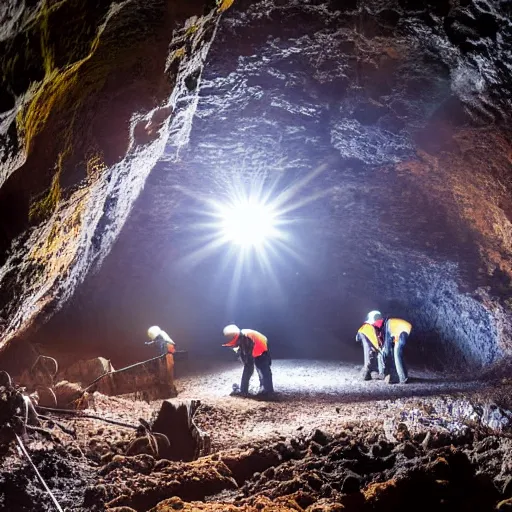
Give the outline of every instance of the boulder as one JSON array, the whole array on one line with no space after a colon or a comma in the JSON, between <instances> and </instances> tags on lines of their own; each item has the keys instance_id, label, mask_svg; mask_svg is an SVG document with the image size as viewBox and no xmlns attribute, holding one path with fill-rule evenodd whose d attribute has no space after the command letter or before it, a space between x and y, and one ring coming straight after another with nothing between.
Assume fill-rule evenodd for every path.
<instances>
[{"instance_id":1,"label":"boulder","mask_svg":"<svg viewBox=\"0 0 512 512\"><path fill-rule=\"evenodd\" d=\"M60 408L73 408L78 406L85 407L87 402L87 397L84 395L83 390L79 384L66 381L61 381L55 385L54 390L57 402L57 406Z\"/></svg>"},{"instance_id":2,"label":"boulder","mask_svg":"<svg viewBox=\"0 0 512 512\"><path fill-rule=\"evenodd\" d=\"M78 383L84 387L86 387L103 375L114 370L114 369L110 361L102 357L96 357L96 358L85 360L80 360L67 368L61 373L62 380L66 380L70 382L74 382Z\"/></svg>"},{"instance_id":3,"label":"boulder","mask_svg":"<svg viewBox=\"0 0 512 512\"><path fill-rule=\"evenodd\" d=\"M152 426L152 432L164 434L169 439L170 447L159 455L170 460L183 461L192 461L200 456L208 454L210 450L210 439L208 435L200 430L194 422L192 417L199 406L201 402L195 400L175 404L166 399L162 404L161 408Z\"/></svg>"}]
</instances>

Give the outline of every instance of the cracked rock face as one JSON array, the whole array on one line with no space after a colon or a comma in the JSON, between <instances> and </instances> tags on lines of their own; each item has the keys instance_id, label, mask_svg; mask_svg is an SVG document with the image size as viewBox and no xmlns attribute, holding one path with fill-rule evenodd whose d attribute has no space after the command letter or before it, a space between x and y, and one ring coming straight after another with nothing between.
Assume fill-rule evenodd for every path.
<instances>
[{"instance_id":1,"label":"cracked rock face","mask_svg":"<svg viewBox=\"0 0 512 512\"><path fill-rule=\"evenodd\" d=\"M297 215L305 220L298 241L311 268L297 270L289 263L278 274L295 326L283 328L281 344L291 335L293 348L307 339L321 339L334 356L341 341L350 344L366 310L377 308L409 319L415 327L409 350L421 361L439 359L452 369L488 366L511 352L511 253L512 231L510 202L512 151L510 136L512 8L508 2L407 0L365 1L310 0L238 1L224 17L211 51L190 142L178 164L165 160L152 176L117 245L97 278L92 279L71 307L95 310L86 302L109 293L138 315L124 321L124 332L140 330L140 323L170 315L164 287L169 287L169 271L187 237L179 234L187 222L185 211L191 199L184 200L176 190L176 184L200 194L221 194L227 184L241 176L273 181L278 175L286 185L321 167L322 171L301 195L323 193L322 198L304 207ZM212 337L225 310L213 307L185 326L177 317L173 329L196 339ZM227 292L209 289L216 276L213 272L200 278L184 277L219 304L227 301ZM145 254L139 247L150 247L159 236L170 252ZM140 296L153 301L151 313L141 314ZM119 261L137 278L120 277ZM262 294L250 278L247 293ZM138 289L137 300L126 298L132 289ZM194 326L212 322L211 332ZM316 354L323 349L319 341L312 350Z\"/></svg>"},{"instance_id":2,"label":"cracked rock face","mask_svg":"<svg viewBox=\"0 0 512 512\"><path fill-rule=\"evenodd\" d=\"M169 137L176 148L186 142L197 100L197 89L203 66L220 14L233 2L161 0L114 2L107 0L88 2L65 0L61 2L6 0L0 7L0 217L0 349L12 337L23 332L41 313L52 311L67 299L82 280L93 263L101 262L117 236L150 171L162 153Z\"/></svg>"}]
</instances>

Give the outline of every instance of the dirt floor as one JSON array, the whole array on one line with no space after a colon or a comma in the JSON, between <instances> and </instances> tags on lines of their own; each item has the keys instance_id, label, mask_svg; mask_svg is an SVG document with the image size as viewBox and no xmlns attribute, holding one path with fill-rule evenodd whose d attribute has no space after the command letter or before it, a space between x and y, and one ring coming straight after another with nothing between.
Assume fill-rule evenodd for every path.
<instances>
[{"instance_id":1,"label":"dirt floor","mask_svg":"<svg viewBox=\"0 0 512 512\"><path fill-rule=\"evenodd\" d=\"M333 361L276 360L272 366L276 397L271 401L261 401L228 396L234 383L239 383L241 375L241 365L236 362L178 369L178 381L179 399L200 399L204 404L197 414L197 422L205 430L212 433L213 447L218 450L228 448L240 443L247 443L292 435L298 431L319 427L333 429L347 421L363 420L374 421L384 412L399 411L408 397L423 397L451 393L475 391L482 388L482 384L477 382L459 382L443 375L425 371L412 371L408 384L389 385L373 373L374 380L365 382L360 379L361 366ZM259 383L256 374L252 378L250 391L256 394ZM218 425L230 425L234 427L218 429Z\"/></svg>"},{"instance_id":2,"label":"dirt floor","mask_svg":"<svg viewBox=\"0 0 512 512\"><path fill-rule=\"evenodd\" d=\"M126 449L135 436L134 428L106 423L102 418L137 427L138 418L153 420L163 401L150 402L95 394L93 404L76 419L56 414L54 422L44 420L42 425L52 436L32 434L25 445L63 510L172 511L304 511L311 512L375 510L496 510L512 508L512 386L508 380L490 383L460 382L432 372L411 371L410 383L392 386L378 379L363 383L359 378L360 366L336 362L287 360L273 362L274 383L277 393L272 402L229 396L233 383L239 382L242 367L237 363L189 365L186 361L176 366L179 395L172 403L197 399L202 402L194 417L198 427L210 434L213 454L192 462L174 462L147 454L126 457ZM55 510L32 470L13 444L2 460L0 471L0 510L17 511ZM57 420L69 433L56 426ZM83 418L84 414L100 418Z\"/></svg>"}]
</instances>

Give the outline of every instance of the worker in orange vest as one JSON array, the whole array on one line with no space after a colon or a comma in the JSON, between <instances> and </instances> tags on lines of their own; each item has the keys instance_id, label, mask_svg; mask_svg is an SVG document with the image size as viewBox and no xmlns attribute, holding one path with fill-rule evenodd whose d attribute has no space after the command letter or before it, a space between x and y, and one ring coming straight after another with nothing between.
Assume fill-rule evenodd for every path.
<instances>
[{"instance_id":1,"label":"worker in orange vest","mask_svg":"<svg viewBox=\"0 0 512 512\"><path fill-rule=\"evenodd\" d=\"M241 381L240 389L233 389L233 394L240 394L246 397L249 393L249 385L250 379L254 372L254 367L256 367L260 382L260 389L257 396L265 396L274 393L271 366L271 359L268 348L268 341L266 337L257 331L250 329L240 329L234 324L225 327L223 331L224 336L230 341L222 346L233 348L237 352L239 357L244 365Z\"/></svg>"},{"instance_id":2,"label":"worker in orange vest","mask_svg":"<svg viewBox=\"0 0 512 512\"><path fill-rule=\"evenodd\" d=\"M412 329L412 325L403 319L395 318L386 318L378 311L371 311L368 315L366 321L357 332L356 341L362 342L364 354L364 363L362 371L362 379L371 380L371 372L374 368L376 359L379 374L384 375L387 382L391 383L397 380L401 383L406 383L408 379L408 374L403 355L404 348L408 337Z\"/></svg>"},{"instance_id":3,"label":"worker in orange vest","mask_svg":"<svg viewBox=\"0 0 512 512\"><path fill-rule=\"evenodd\" d=\"M149 328L147 333L150 340L144 343L147 345L155 345L157 349L159 355L165 355L169 353L171 354L175 353L175 342L171 339L167 333L157 326L153 326Z\"/></svg>"},{"instance_id":4,"label":"worker in orange vest","mask_svg":"<svg viewBox=\"0 0 512 512\"><path fill-rule=\"evenodd\" d=\"M147 345L155 345L157 349L158 355L163 356L165 355L165 363L170 383L174 382L174 363L175 343L169 336L167 333L157 326L153 326L149 328L147 333L150 341L144 343Z\"/></svg>"}]
</instances>

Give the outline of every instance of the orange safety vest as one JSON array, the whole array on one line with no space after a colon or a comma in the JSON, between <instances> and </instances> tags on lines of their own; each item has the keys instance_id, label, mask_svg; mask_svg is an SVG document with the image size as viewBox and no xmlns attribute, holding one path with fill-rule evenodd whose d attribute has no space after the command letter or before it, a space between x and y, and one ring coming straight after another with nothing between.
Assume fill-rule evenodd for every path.
<instances>
[{"instance_id":1,"label":"orange safety vest","mask_svg":"<svg viewBox=\"0 0 512 512\"><path fill-rule=\"evenodd\" d=\"M228 343L221 345L227 347L236 347L240 336L240 334L247 337L253 341L252 357L258 357L268 350L268 341L266 337L262 334L257 331L250 329L242 329L239 334L235 336Z\"/></svg>"},{"instance_id":2,"label":"orange safety vest","mask_svg":"<svg viewBox=\"0 0 512 512\"><path fill-rule=\"evenodd\" d=\"M249 338L253 341L253 345L252 356L254 357L258 357L268 350L268 341L266 337L262 334L257 331L250 329L242 329L241 332L243 335Z\"/></svg>"}]
</instances>

